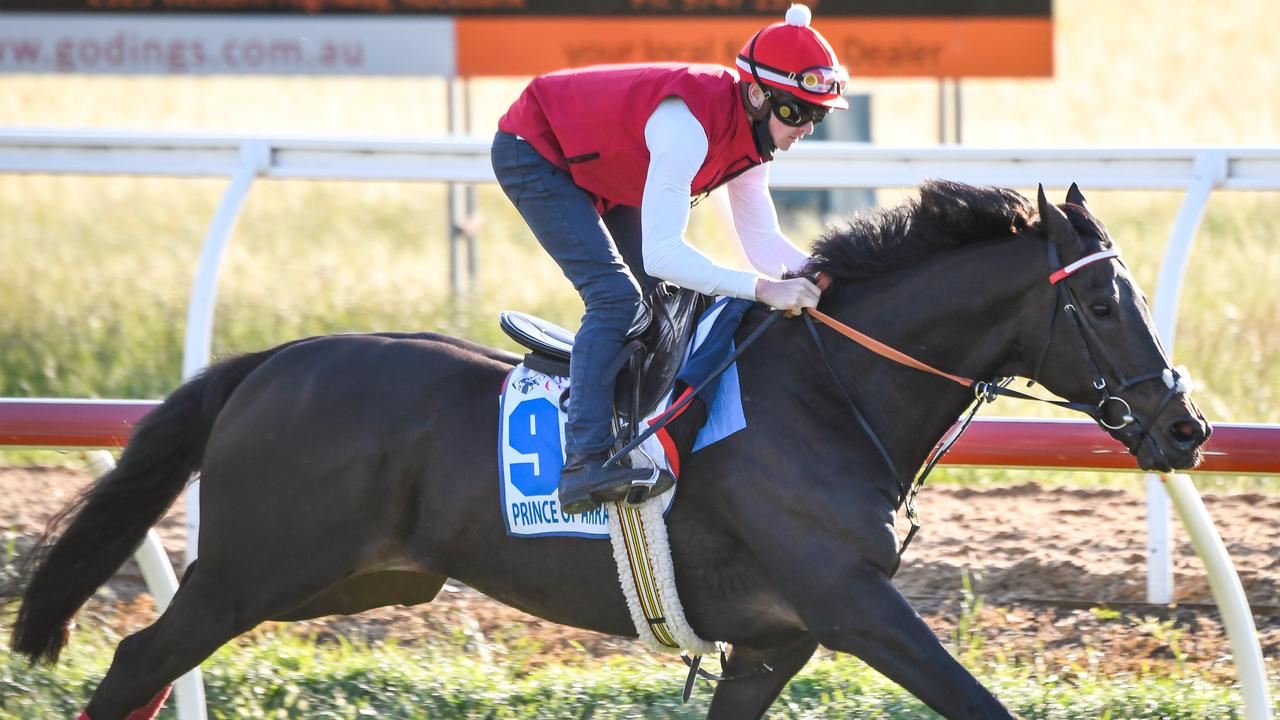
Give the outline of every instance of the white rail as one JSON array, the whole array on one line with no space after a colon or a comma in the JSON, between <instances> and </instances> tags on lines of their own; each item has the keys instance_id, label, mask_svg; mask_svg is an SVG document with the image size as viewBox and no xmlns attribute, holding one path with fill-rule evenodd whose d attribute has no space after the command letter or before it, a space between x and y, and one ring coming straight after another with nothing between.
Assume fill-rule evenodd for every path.
<instances>
[{"instance_id":1,"label":"white rail","mask_svg":"<svg viewBox=\"0 0 1280 720\"><path fill-rule=\"evenodd\" d=\"M163 613L168 607L180 584L156 531L150 528L143 543L134 553L134 559L138 564L153 598L157 613ZM206 702L200 667L196 666L173 682L177 717L181 720L206 720ZM111 453L104 450L93 450L86 453L89 466L95 478L103 476L115 468L115 460Z\"/></svg>"},{"instance_id":2,"label":"white rail","mask_svg":"<svg viewBox=\"0 0 1280 720\"><path fill-rule=\"evenodd\" d=\"M188 377L209 362L217 276L222 253L254 178L406 181L493 182L486 138L463 137L403 140L31 130L0 130L0 172L127 175L231 178L208 232L189 304L183 374ZM1212 190L1280 190L1280 147L970 149L961 147L901 148L814 141L782 155L770 172L772 185L781 188L870 188L914 185L931 176L973 183L1031 187L1037 184L1064 187L1075 181L1087 188L1177 190L1187 192L1168 243L1154 302L1156 327L1167 349L1172 353L1177 310L1191 246ZM1170 498L1189 531L1194 547L1204 563L1232 642L1244 693L1247 720L1271 718L1265 670L1255 628L1236 573L1192 483L1184 474L1167 478L1148 476L1148 601L1166 604L1172 600L1172 558L1169 548ZM188 563L193 557L198 528L197 498L189 495Z\"/></svg>"},{"instance_id":3,"label":"white rail","mask_svg":"<svg viewBox=\"0 0 1280 720\"><path fill-rule=\"evenodd\" d=\"M271 157L259 175L267 178L483 182L495 181L488 156L490 139L473 137L402 139L274 136L0 129L0 172L137 175L192 177L230 177L242 163L241 148L248 142L264 144ZM1280 147L1086 148L1033 148L995 149L955 147L885 147L855 143L814 141L780 155L771 171L771 184L781 188L868 188L916 185L926 177L943 177L967 182L1032 187L1038 183L1064 187L1075 181L1085 188L1185 190L1204 173L1203 157L1223 166L1215 188L1235 190L1280 190Z\"/></svg>"}]
</instances>

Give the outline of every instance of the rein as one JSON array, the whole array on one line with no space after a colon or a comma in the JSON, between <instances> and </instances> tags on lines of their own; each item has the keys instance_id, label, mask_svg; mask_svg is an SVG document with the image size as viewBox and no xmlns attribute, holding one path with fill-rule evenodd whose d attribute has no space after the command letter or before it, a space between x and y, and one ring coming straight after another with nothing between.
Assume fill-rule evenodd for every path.
<instances>
[{"instance_id":1,"label":"rein","mask_svg":"<svg viewBox=\"0 0 1280 720\"><path fill-rule=\"evenodd\" d=\"M943 456L967 428L983 403L993 401L998 391L1005 391L1006 378L1001 384L977 381L939 370L868 336L813 308L808 308L804 314L806 325L833 380L854 417L873 443L898 486L899 496L895 509L905 506L910 529L900 545L894 565L888 574L892 578L899 569L903 555L920 528L920 523L915 501L926 479ZM903 482L903 477L880 438L849 395L829 359L824 345L813 321L815 318L823 324L877 354L905 366L944 378L970 389L975 393L975 400L964 420L956 425L934 450L924 469L909 485ZM822 273L819 277L819 287L824 289L831 282L829 277Z\"/></svg>"}]
</instances>

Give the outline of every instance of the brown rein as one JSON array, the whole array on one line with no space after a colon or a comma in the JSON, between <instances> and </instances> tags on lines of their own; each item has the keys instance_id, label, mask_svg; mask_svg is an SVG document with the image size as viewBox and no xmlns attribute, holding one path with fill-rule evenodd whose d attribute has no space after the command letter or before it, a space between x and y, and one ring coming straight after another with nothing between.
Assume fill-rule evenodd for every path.
<instances>
[{"instance_id":1,"label":"brown rein","mask_svg":"<svg viewBox=\"0 0 1280 720\"><path fill-rule=\"evenodd\" d=\"M878 354L897 363L950 380L967 388L971 388L977 385L977 381L937 369L867 335L814 308L807 308L806 311L815 319L849 339ZM818 273L816 285L822 290L826 290L832 279L826 272Z\"/></svg>"},{"instance_id":2,"label":"brown rein","mask_svg":"<svg viewBox=\"0 0 1280 720\"><path fill-rule=\"evenodd\" d=\"M939 370L850 327L814 308L808 308L807 312L815 319L844 336L880 355L903 365L948 379L965 387L972 387L976 384L974 380Z\"/></svg>"}]
</instances>

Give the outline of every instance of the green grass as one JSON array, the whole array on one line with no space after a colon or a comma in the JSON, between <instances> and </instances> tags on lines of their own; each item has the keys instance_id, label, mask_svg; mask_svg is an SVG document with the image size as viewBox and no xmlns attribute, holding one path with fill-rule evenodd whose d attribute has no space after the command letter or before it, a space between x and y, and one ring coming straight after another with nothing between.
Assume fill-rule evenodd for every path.
<instances>
[{"instance_id":1,"label":"green grass","mask_svg":"<svg viewBox=\"0 0 1280 720\"><path fill-rule=\"evenodd\" d=\"M556 651L554 664L537 661L546 648L531 640L520 623L489 634L481 653L467 633L365 644L329 634L324 641L290 632L286 625L269 624L220 648L201 666L209 713L214 720L253 718L357 718L539 720L704 718L714 686L700 681L689 704L679 701L686 670L678 660L645 652L600 657ZM1042 646L1014 648L987 644L978 623L985 599L974 594L966 573L962 580L962 602L946 642L951 652L1014 713L1028 720L1120 719L1219 720L1244 717L1239 687L1210 680L1184 662L1182 631L1166 621L1098 608L1097 615L1159 637L1170 647L1170 658L1155 658L1139 672L1116 672L1099 663L1112 651L1082 639L1080 651L1052 661ZM76 716L106 671L119 636L91 617L73 635L57 666L30 666L13 654L0 657L0 720L50 720ZM822 651L790 682L771 709L770 718L802 720L849 718L922 719L939 717L914 697L854 657ZM1273 677L1270 691L1280 711L1280 678ZM175 717L172 698L160 718ZM0 635L9 635L6 623L0 621Z\"/></svg>"},{"instance_id":2,"label":"green grass","mask_svg":"<svg viewBox=\"0 0 1280 720\"><path fill-rule=\"evenodd\" d=\"M259 634L224 647L204 664L203 672L211 718L414 718L571 719L702 718L712 689L700 682L690 705L679 702L685 668L676 660L656 661L647 657L615 658L529 670L479 660L447 647L317 643L278 632ZM1087 668L1051 668L1033 664L978 667L979 678L1011 709L1027 719L1107 718L1222 719L1243 717L1238 690L1179 675L1105 676L1090 673ZM815 660L792 681L772 709L770 718L937 718L919 702L856 659L827 656ZM83 707L106 666L111 644L104 636L78 633L58 667L31 669L11 655L0 661L0 719L37 720L72 717ZM160 717L174 717L171 708Z\"/></svg>"}]
</instances>

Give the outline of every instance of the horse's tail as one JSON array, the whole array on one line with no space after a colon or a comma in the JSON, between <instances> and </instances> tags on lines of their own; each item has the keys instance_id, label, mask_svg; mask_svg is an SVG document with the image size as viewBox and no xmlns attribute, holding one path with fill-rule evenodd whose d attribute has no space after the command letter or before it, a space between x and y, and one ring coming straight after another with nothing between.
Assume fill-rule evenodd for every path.
<instances>
[{"instance_id":1,"label":"horse's tail","mask_svg":"<svg viewBox=\"0 0 1280 720\"><path fill-rule=\"evenodd\" d=\"M0 602L23 596L10 643L14 651L28 656L31 662L55 662L66 642L72 618L97 588L107 581L143 541L148 530L163 516L201 464L214 421L237 386L254 370L283 347L233 357L212 366L176 390L137 424L116 468L100 478L66 506L50 521L16 578L0 592Z\"/></svg>"}]
</instances>

